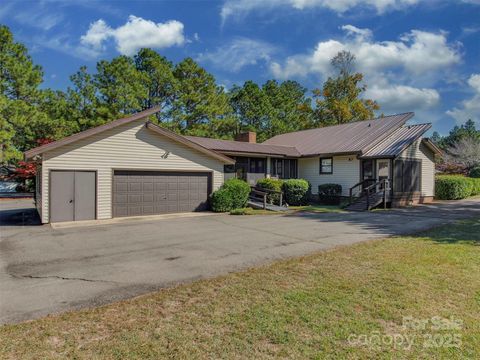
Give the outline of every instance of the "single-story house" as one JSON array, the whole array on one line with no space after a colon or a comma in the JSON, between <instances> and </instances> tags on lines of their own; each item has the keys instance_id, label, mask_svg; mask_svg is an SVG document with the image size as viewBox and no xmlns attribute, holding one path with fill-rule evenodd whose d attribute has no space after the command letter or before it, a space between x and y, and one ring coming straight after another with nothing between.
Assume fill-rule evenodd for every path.
<instances>
[{"instance_id":1,"label":"single-story house","mask_svg":"<svg viewBox=\"0 0 480 360\"><path fill-rule=\"evenodd\" d=\"M154 124L147 119L160 109L154 108L73 135L25 152L26 159L36 159L41 165L37 178L37 207L43 223L194 211L207 209L209 195L231 177L243 178L253 185L262 177L303 178L311 182L313 195L317 193L318 185L328 183L341 184L343 196L348 196L351 188L366 180L390 179L392 184L392 202L412 201L423 202L431 200L434 195L434 155L440 152L433 143L422 136L432 125L405 125L414 113L399 114L371 120L313 129L278 135L262 143L256 143L256 134L251 132L239 135L235 141L214 139L180 135Z\"/></svg>"}]
</instances>

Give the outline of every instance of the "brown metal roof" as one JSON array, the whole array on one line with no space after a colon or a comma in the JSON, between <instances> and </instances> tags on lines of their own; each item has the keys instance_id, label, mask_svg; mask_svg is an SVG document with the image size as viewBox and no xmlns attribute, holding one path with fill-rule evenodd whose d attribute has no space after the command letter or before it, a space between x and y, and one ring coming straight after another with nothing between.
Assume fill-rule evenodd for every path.
<instances>
[{"instance_id":1,"label":"brown metal roof","mask_svg":"<svg viewBox=\"0 0 480 360\"><path fill-rule=\"evenodd\" d=\"M161 127L150 122L147 122L146 125L147 128L157 133L167 137L173 140L181 143L189 147L213 157L217 158L219 160L229 164L234 164L235 160L211 149L209 149L195 142L191 141L188 137L177 134L167 129Z\"/></svg>"},{"instance_id":2,"label":"brown metal roof","mask_svg":"<svg viewBox=\"0 0 480 360\"><path fill-rule=\"evenodd\" d=\"M158 106L134 114L130 116L112 121L106 124L92 128L86 130L64 138L29 150L24 153L25 159L29 159L36 155L52 150L61 146L66 145L79 140L102 132L139 119L145 118L156 113L160 111L160 107Z\"/></svg>"},{"instance_id":3,"label":"brown metal roof","mask_svg":"<svg viewBox=\"0 0 480 360\"><path fill-rule=\"evenodd\" d=\"M401 130L403 125L412 117L414 113L406 113L369 120L278 135L260 144L191 136L183 136L148 122L146 126L150 129L227 163L234 163L232 159L223 154L254 154L291 157L312 156L322 154L349 154L356 153L367 156L376 156L372 154L384 152L395 152L402 142L399 136L406 141L416 131L420 132L422 127L404 127L412 131ZM135 120L145 118L159 111L159 106L138 113L128 117L116 120L104 125L89 129L65 138L27 151L24 155L27 159L42 153ZM397 136L391 136L395 131L400 131ZM427 130L423 130L419 136ZM424 125L430 127L429 123Z\"/></svg>"},{"instance_id":4,"label":"brown metal roof","mask_svg":"<svg viewBox=\"0 0 480 360\"><path fill-rule=\"evenodd\" d=\"M410 112L402 114L387 116L380 118L327 127L313 129L278 135L262 143L262 145L280 145L294 147L303 156L312 156L322 154L336 154L361 153L367 151L373 146L387 137L394 131L405 124L414 114Z\"/></svg>"},{"instance_id":5,"label":"brown metal roof","mask_svg":"<svg viewBox=\"0 0 480 360\"><path fill-rule=\"evenodd\" d=\"M394 157L399 155L409 146L417 140L427 131L431 128L431 124L420 124L416 125L404 126L397 129L392 134L363 154L362 157L372 158L375 157Z\"/></svg>"},{"instance_id":6,"label":"brown metal roof","mask_svg":"<svg viewBox=\"0 0 480 360\"><path fill-rule=\"evenodd\" d=\"M435 155L441 156L444 154L443 150L438 147L430 138L423 138L422 141L422 143L426 145L431 150L435 153Z\"/></svg>"},{"instance_id":7,"label":"brown metal roof","mask_svg":"<svg viewBox=\"0 0 480 360\"><path fill-rule=\"evenodd\" d=\"M301 154L293 147L277 145L267 145L264 143L261 144L227 140L214 139L202 137L188 136L184 137L206 148L225 153L243 153L254 154L273 155L293 157L299 157Z\"/></svg>"}]
</instances>

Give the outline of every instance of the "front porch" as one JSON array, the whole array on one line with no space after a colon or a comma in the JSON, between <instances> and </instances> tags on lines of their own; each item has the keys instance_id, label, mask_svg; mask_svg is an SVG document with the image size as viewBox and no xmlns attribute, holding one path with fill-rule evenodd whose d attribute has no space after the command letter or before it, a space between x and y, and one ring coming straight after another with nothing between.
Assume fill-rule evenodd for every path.
<instances>
[{"instance_id":1,"label":"front porch","mask_svg":"<svg viewBox=\"0 0 480 360\"><path fill-rule=\"evenodd\" d=\"M396 207L422 203L427 203L433 201L433 196L427 197L422 195L421 177L422 171L422 164L421 160L417 159L397 157L398 158L384 158L360 159L360 182L356 184L349 189L350 210L369 210L380 205L384 207Z\"/></svg>"},{"instance_id":2,"label":"front porch","mask_svg":"<svg viewBox=\"0 0 480 360\"><path fill-rule=\"evenodd\" d=\"M224 176L225 180L232 178L238 178L245 181L252 186L256 185L257 181L261 179L270 177L273 178L283 179L298 178L298 163L297 159L291 158L284 158L253 156L232 156L236 161L234 165L224 165Z\"/></svg>"}]
</instances>

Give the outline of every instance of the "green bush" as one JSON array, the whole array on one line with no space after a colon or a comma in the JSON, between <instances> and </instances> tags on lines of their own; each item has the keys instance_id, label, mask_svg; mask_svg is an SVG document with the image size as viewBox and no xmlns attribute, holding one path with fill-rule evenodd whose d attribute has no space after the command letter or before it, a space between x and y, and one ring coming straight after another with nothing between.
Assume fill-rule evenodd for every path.
<instances>
[{"instance_id":1,"label":"green bush","mask_svg":"<svg viewBox=\"0 0 480 360\"><path fill-rule=\"evenodd\" d=\"M228 180L216 191L211 195L210 202L212 210L216 212L226 212L238 208L242 208L246 205L250 191L250 187L245 181L238 179L233 178Z\"/></svg>"},{"instance_id":2,"label":"green bush","mask_svg":"<svg viewBox=\"0 0 480 360\"><path fill-rule=\"evenodd\" d=\"M471 195L480 195L480 178L468 177L470 178L466 178L471 182L472 186L472 191Z\"/></svg>"},{"instance_id":3,"label":"green bush","mask_svg":"<svg viewBox=\"0 0 480 360\"><path fill-rule=\"evenodd\" d=\"M264 189L278 191L282 191L282 187L283 181L278 179L267 178L263 178L263 179L258 180L256 186L261 189ZM280 194L268 194L267 196L267 200L270 204L274 204L278 205L280 197Z\"/></svg>"},{"instance_id":4,"label":"green bush","mask_svg":"<svg viewBox=\"0 0 480 360\"><path fill-rule=\"evenodd\" d=\"M475 188L474 190L474 185L478 180L472 178L468 178L463 176L451 175L441 175L436 177L435 184L435 198L443 200L452 200L463 199L474 194Z\"/></svg>"},{"instance_id":5,"label":"green bush","mask_svg":"<svg viewBox=\"0 0 480 360\"><path fill-rule=\"evenodd\" d=\"M480 178L480 166L477 166L470 170L469 175L469 177L474 178Z\"/></svg>"},{"instance_id":6,"label":"green bush","mask_svg":"<svg viewBox=\"0 0 480 360\"><path fill-rule=\"evenodd\" d=\"M330 205L337 205L340 203L341 199L342 190L342 186L338 184L334 184L329 183L325 184L322 184L318 186L318 191L319 201L322 203Z\"/></svg>"},{"instance_id":7,"label":"green bush","mask_svg":"<svg viewBox=\"0 0 480 360\"><path fill-rule=\"evenodd\" d=\"M325 184L322 184L318 186L318 194L324 196L341 196L342 190L342 186L338 184L334 184L329 183Z\"/></svg>"},{"instance_id":8,"label":"green bush","mask_svg":"<svg viewBox=\"0 0 480 360\"><path fill-rule=\"evenodd\" d=\"M233 209L232 202L232 197L230 191L226 190L227 189L220 188L220 189L212 193L211 198L211 202L210 200L212 210L215 212L225 212L229 211Z\"/></svg>"},{"instance_id":9,"label":"green bush","mask_svg":"<svg viewBox=\"0 0 480 360\"><path fill-rule=\"evenodd\" d=\"M232 200L232 205L233 209L242 208L246 206L251 189L247 182L240 179L233 178L228 180L223 184L222 188L230 192Z\"/></svg>"},{"instance_id":10,"label":"green bush","mask_svg":"<svg viewBox=\"0 0 480 360\"><path fill-rule=\"evenodd\" d=\"M295 206L304 205L307 203L307 196L309 188L309 182L303 179L290 179L284 181L282 186L282 190L284 191L285 196L285 200L287 204Z\"/></svg>"}]
</instances>

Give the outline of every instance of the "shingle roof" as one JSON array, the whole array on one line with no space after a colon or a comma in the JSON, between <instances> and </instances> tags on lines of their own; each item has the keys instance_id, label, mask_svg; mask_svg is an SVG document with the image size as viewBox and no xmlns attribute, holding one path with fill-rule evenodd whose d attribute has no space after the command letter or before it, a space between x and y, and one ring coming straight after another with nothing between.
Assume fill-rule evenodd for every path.
<instances>
[{"instance_id":1,"label":"shingle roof","mask_svg":"<svg viewBox=\"0 0 480 360\"><path fill-rule=\"evenodd\" d=\"M188 136L184 136L189 140L209 149L221 152L230 153L242 153L257 154L274 155L295 157L299 157L301 154L293 147L277 145L268 145L264 143L261 144L227 140L214 139L202 137Z\"/></svg>"},{"instance_id":2,"label":"shingle roof","mask_svg":"<svg viewBox=\"0 0 480 360\"><path fill-rule=\"evenodd\" d=\"M160 107L154 107L123 118L118 119L106 124L92 128L45 145L37 147L25 152L25 158L28 159L34 156L59 147L102 132L140 119L143 119L160 111ZM166 129L162 128L147 121L145 124L146 127L175 141L182 143L187 146L196 150L204 153L226 163L231 164L235 163L234 160L220 153L214 151L189 140L184 137Z\"/></svg>"},{"instance_id":3,"label":"shingle roof","mask_svg":"<svg viewBox=\"0 0 480 360\"><path fill-rule=\"evenodd\" d=\"M412 125L400 127L389 136L369 150L364 153L361 157L393 157L398 155L431 128L431 124L420 124L418 125Z\"/></svg>"},{"instance_id":4,"label":"shingle roof","mask_svg":"<svg viewBox=\"0 0 480 360\"><path fill-rule=\"evenodd\" d=\"M158 106L133 114L127 117L121 118L99 126L88 129L83 131L61 139L38 147L33 148L29 150L24 153L25 158L28 159L40 154L71 143L90 136L119 126L134 121L145 118L156 113L160 111L160 107Z\"/></svg>"},{"instance_id":5,"label":"shingle roof","mask_svg":"<svg viewBox=\"0 0 480 360\"><path fill-rule=\"evenodd\" d=\"M320 154L359 153L367 151L373 146L387 137L394 131L405 124L414 114L410 112L402 114L387 116L371 120L313 129L278 135L262 143L262 145L280 145L294 147L303 156L311 156Z\"/></svg>"}]
</instances>

